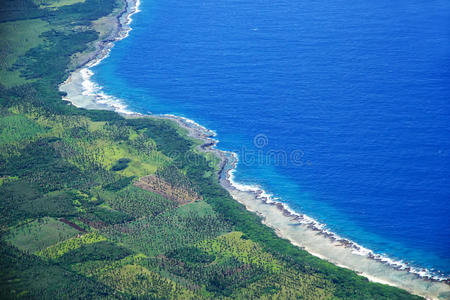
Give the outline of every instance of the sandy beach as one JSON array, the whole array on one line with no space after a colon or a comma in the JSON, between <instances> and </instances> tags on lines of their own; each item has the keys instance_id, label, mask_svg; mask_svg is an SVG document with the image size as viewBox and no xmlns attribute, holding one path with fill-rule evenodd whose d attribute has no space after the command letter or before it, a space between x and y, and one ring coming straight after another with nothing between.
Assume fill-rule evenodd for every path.
<instances>
[{"instance_id":1,"label":"sandy beach","mask_svg":"<svg viewBox=\"0 0 450 300\"><path fill-rule=\"evenodd\" d=\"M132 20L131 16L139 11L140 0L125 0L123 9L116 12L111 16L104 18L101 23L95 24L94 28L100 31L100 39L95 42L91 45L89 50L72 59L74 67L68 79L58 87L60 91L66 93L62 100L69 102L73 105L80 108L90 109L113 110L119 113L126 114L134 114L127 109L127 105L120 100L103 92L101 87L90 80L93 73L90 68L98 64L109 55L109 53L115 42L127 37L131 29L130 24Z\"/></svg>"}]
</instances>

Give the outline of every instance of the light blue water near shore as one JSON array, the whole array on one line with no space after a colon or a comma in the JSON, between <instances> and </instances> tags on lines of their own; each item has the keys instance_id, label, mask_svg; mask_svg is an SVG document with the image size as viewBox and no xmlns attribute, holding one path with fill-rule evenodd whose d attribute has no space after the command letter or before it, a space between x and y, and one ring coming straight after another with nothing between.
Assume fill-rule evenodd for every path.
<instances>
[{"instance_id":1,"label":"light blue water near shore","mask_svg":"<svg viewBox=\"0 0 450 300\"><path fill-rule=\"evenodd\" d=\"M132 31L128 38L117 43L110 56L94 69L94 80L104 87L105 92L123 99L133 110L141 112L172 113L190 118L218 133L220 148L238 152L242 158L235 174L238 181L259 185L296 209L325 223L333 231L379 253L450 275L450 3L446 1L341 1L279 1L257 0L188 2L179 0L155 1L144 0L141 5L141 12L133 16ZM268 151L277 151L278 159L269 163L256 159L260 156L267 157Z\"/></svg>"}]
</instances>

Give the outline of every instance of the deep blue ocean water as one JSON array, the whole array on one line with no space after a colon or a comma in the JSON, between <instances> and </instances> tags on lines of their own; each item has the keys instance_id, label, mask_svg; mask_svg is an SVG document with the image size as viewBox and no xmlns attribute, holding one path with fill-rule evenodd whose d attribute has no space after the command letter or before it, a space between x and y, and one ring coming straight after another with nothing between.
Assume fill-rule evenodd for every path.
<instances>
[{"instance_id":1,"label":"deep blue ocean water","mask_svg":"<svg viewBox=\"0 0 450 300\"><path fill-rule=\"evenodd\" d=\"M128 38L117 43L109 58L93 69L96 74L93 79L104 87L105 92L121 98L136 112L171 113L188 117L217 132L221 149L237 151L242 157L236 173L236 179L245 183L258 184L292 207L317 219L342 236L349 238L379 253L450 274L450 2L445 0L313 1L262 0L186 1L179 0L153 1L143 0L140 13L133 16L133 30ZM279 158L268 161L267 157L275 153Z\"/></svg>"}]
</instances>

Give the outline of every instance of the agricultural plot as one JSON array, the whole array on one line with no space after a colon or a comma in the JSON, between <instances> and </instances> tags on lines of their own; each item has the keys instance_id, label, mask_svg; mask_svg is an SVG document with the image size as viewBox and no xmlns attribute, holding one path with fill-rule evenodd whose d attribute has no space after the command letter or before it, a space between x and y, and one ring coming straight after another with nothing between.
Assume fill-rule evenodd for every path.
<instances>
[{"instance_id":1,"label":"agricultural plot","mask_svg":"<svg viewBox=\"0 0 450 300\"><path fill-rule=\"evenodd\" d=\"M155 216L164 212L165 211L176 207L176 203L159 195L139 188L134 186L129 186L115 193L108 191L99 192L99 197L105 201L108 205L114 209L122 212L136 218L148 216Z\"/></svg>"},{"instance_id":2,"label":"agricultural plot","mask_svg":"<svg viewBox=\"0 0 450 300\"><path fill-rule=\"evenodd\" d=\"M176 282L180 282L194 290L199 294L207 298L246 299L262 298L275 299L329 299L333 293L334 286L320 276L313 274L305 274L286 262L275 257L263 250L261 246L248 239L240 232L233 232L211 239L205 240L194 245L169 251L156 257L141 257L133 262L152 270L158 270Z\"/></svg>"},{"instance_id":3,"label":"agricultural plot","mask_svg":"<svg viewBox=\"0 0 450 300\"><path fill-rule=\"evenodd\" d=\"M138 265L125 265L125 266L109 270L100 276L100 281L107 285L134 296L158 298L181 299L195 299L195 294L191 291L176 284L170 280L163 277L158 274Z\"/></svg>"},{"instance_id":4,"label":"agricultural plot","mask_svg":"<svg viewBox=\"0 0 450 300\"><path fill-rule=\"evenodd\" d=\"M80 236L74 237L59 243L55 244L44 249L35 254L46 259L56 259L64 255L69 252L80 248L84 246L99 242L106 241L107 239L95 232L91 232L93 233L85 234Z\"/></svg>"},{"instance_id":5,"label":"agricultural plot","mask_svg":"<svg viewBox=\"0 0 450 300\"><path fill-rule=\"evenodd\" d=\"M191 244L195 243L202 240L217 236L226 232L230 229L229 225L212 211L212 209L205 203L200 204L196 203L192 203L178 208L170 210L156 216L149 216L121 225L106 228L101 231L112 240L128 246L135 251L150 256L156 255ZM201 208L197 212L196 207Z\"/></svg>"},{"instance_id":6,"label":"agricultural plot","mask_svg":"<svg viewBox=\"0 0 450 300\"><path fill-rule=\"evenodd\" d=\"M53 218L45 217L46 218L39 219L15 228L10 232L6 239L9 243L23 251L30 253L36 252L44 249L50 246L80 234L80 232L66 224Z\"/></svg>"}]
</instances>

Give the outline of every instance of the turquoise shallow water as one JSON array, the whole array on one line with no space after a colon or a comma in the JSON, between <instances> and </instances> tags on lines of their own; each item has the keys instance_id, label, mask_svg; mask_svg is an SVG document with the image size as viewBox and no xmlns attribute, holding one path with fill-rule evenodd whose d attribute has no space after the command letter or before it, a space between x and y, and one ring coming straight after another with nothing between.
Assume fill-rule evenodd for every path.
<instances>
[{"instance_id":1,"label":"turquoise shallow water","mask_svg":"<svg viewBox=\"0 0 450 300\"><path fill-rule=\"evenodd\" d=\"M339 234L377 252L427 268L450 274L450 33L450 4L446 1L355 1L350 4L344 1L232 1L187 3L179 0L145 1L141 5L141 12L133 16L133 30L128 38L117 43L110 56L94 69L94 80L104 87L104 91L124 100L132 110L141 112L172 113L190 118L218 133L220 148L238 152L241 160L236 172L236 180L259 185L296 209L317 219Z\"/></svg>"}]
</instances>

